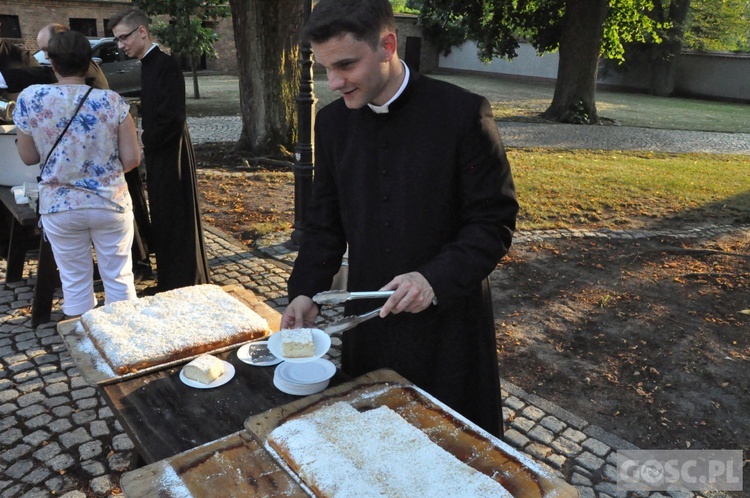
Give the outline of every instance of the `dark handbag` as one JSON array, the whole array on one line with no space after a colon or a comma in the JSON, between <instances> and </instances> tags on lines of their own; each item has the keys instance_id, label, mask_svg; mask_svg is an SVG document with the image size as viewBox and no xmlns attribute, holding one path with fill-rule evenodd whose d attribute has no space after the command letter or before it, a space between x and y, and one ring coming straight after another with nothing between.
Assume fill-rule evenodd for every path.
<instances>
[{"instance_id":1,"label":"dark handbag","mask_svg":"<svg viewBox=\"0 0 750 498\"><path fill-rule=\"evenodd\" d=\"M56 141L45 159L44 163L41 163L40 172L46 165L52 153L55 149L70 126L90 93L94 89L90 87L79 103L74 112L71 118L68 122L65 127L56 140ZM37 197L36 206L36 213L39 217L39 200ZM37 180L39 184L42 180L41 176L38 176Z\"/></svg>"}]
</instances>

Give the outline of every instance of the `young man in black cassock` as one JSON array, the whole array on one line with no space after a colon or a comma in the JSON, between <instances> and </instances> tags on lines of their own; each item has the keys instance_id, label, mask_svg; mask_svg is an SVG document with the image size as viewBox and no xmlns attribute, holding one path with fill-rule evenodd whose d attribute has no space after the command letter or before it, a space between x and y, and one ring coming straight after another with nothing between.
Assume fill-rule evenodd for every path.
<instances>
[{"instance_id":1,"label":"young man in black cassock","mask_svg":"<svg viewBox=\"0 0 750 498\"><path fill-rule=\"evenodd\" d=\"M500 388L492 306L487 278L510 247L518 207L509 163L488 101L461 88L414 73L397 56L395 23L389 0L319 0L304 30L318 63L326 68L329 86L343 96L318 112L315 125L315 176L299 252L288 286L290 302L282 317L282 327L312 327L319 311L311 296L330 287L348 244L349 256L348 290L394 290L378 317L342 334L342 369L352 377L380 368L391 368L494 435L502 433ZM376 302L363 300L346 303L345 314L360 313L378 307Z\"/></svg>"},{"instance_id":2,"label":"young man in black cassock","mask_svg":"<svg viewBox=\"0 0 750 498\"><path fill-rule=\"evenodd\" d=\"M186 122L184 78L179 64L175 59L161 51L151 39L148 28L149 19L141 10L133 9L114 16L109 24L114 36L127 55L138 58L142 64L141 116L147 177L147 188L151 222L149 241L156 255L158 291L206 283L209 279L198 201L194 156Z\"/></svg>"}]
</instances>

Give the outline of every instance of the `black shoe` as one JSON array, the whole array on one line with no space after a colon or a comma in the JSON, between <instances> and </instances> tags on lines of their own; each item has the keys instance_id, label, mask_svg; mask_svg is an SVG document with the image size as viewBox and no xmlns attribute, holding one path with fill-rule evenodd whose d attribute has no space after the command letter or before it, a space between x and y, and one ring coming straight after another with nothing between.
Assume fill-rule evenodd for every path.
<instances>
[{"instance_id":1,"label":"black shoe","mask_svg":"<svg viewBox=\"0 0 750 498\"><path fill-rule=\"evenodd\" d=\"M155 286L148 287L143 289L140 293L143 296L152 296L160 292L158 286L154 285Z\"/></svg>"}]
</instances>

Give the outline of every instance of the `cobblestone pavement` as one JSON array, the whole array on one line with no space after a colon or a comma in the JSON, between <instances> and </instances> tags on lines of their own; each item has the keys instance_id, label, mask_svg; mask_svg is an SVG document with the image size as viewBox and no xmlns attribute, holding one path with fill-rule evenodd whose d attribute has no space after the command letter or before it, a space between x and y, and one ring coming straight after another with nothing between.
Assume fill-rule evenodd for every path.
<instances>
[{"instance_id":1,"label":"cobblestone pavement","mask_svg":"<svg viewBox=\"0 0 750 498\"><path fill-rule=\"evenodd\" d=\"M133 444L95 388L86 384L56 330L56 324L63 317L60 305L61 291L56 292L51 322L33 329L30 324L30 307L36 276L36 256L30 252L24 271L24 279L17 283L5 284L6 261L0 260L0 428L0 498L62 496L66 498L82 498L88 496L122 496L118 486L121 473L131 469L134 456ZM619 449L636 449L632 444L535 395L526 392L503 379L503 414L506 425L505 440L545 465L579 489L583 498L625 497L616 487L615 452ZM232 237L208 226L205 235L213 281L220 285L241 284L263 298L274 308L281 310L287 305L285 286L295 253L286 247L290 234L282 231L259 241L254 249L245 247ZM712 236L734 230L750 230L750 227L725 226L698 228L684 231L632 232L563 230L519 233L513 243L519 244L549 238L576 237L616 238ZM211 118L210 130L227 140L232 120ZM331 358L336 363L339 358L340 338L333 336ZM325 309L322 324L340 315L341 308ZM649 496L693 497L694 493L674 491L666 494L654 493ZM193 135L205 140L215 138L205 135L192 119ZM138 284L139 293L155 282L145 281Z\"/></svg>"},{"instance_id":2,"label":"cobblestone pavement","mask_svg":"<svg viewBox=\"0 0 750 498\"><path fill-rule=\"evenodd\" d=\"M577 149L630 150L647 150L665 152L695 152L741 154L750 154L750 134L668 130L620 126L587 126L563 124L540 124L509 122L498 123L505 145L511 147L541 147ZM188 118L192 139L195 144L210 142L237 141L241 131L241 118L233 116Z\"/></svg>"}]
</instances>

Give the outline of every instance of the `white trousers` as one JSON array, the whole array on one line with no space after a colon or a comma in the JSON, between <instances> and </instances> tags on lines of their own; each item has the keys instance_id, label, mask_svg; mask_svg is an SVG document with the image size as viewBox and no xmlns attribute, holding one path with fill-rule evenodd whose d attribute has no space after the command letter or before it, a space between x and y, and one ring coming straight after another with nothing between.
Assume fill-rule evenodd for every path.
<instances>
[{"instance_id":1,"label":"white trousers","mask_svg":"<svg viewBox=\"0 0 750 498\"><path fill-rule=\"evenodd\" d=\"M94 266L91 250L92 242L96 253L99 272L105 291L105 303L136 299L132 262L131 250L134 234L133 216L132 211L123 213L102 209L82 209L51 214L41 214L43 229L52 248L61 278L64 300L62 308L66 315L80 315L97 306L93 285Z\"/></svg>"}]
</instances>

